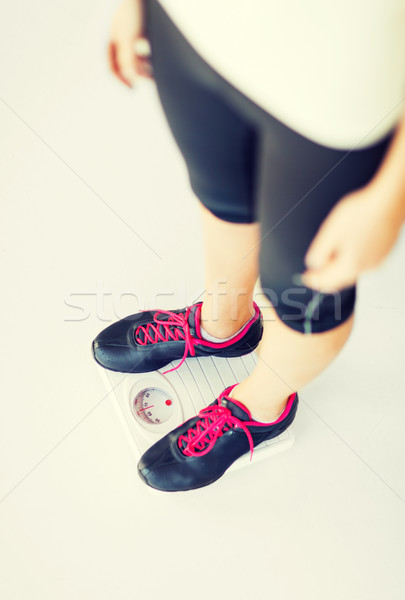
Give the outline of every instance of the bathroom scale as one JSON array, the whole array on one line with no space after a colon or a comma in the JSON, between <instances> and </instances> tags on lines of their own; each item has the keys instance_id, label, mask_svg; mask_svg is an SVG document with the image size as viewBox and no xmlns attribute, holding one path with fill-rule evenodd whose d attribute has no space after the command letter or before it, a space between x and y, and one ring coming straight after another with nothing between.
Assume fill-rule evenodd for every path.
<instances>
[{"instance_id":1,"label":"bathroom scale","mask_svg":"<svg viewBox=\"0 0 405 600\"><path fill-rule=\"evenodd\" d=\"M180 360L174 361L158 371L130 374L110 371L99 367L130 444L137 459L153 444L173 429L195 415L201 410L213 402L225 388L246 378L253 369L257 361L257 355L253 352L242 357L229 358L207 357L198 358L189 356L177 370L163 373L180 364ZM250 462L250 451L233 463L227 472L272 456L291 447L294 442L294 434L291 426L278 437L263 442L255 448Z\"/></svg>"}]
</instances>

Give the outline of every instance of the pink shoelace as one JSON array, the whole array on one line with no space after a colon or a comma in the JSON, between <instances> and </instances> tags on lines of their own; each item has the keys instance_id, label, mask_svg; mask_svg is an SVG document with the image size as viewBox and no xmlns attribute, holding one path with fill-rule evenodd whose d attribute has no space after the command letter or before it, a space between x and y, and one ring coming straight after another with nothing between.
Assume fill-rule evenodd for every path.
<instances>
[{"instance_id":1,"label":"pink shoelace","mask_svg":"<svg viewBox=\"0 0 405 600\"><path fill-rule=\"evenodd\" d=\"M198 414L200 418L194 426L189 429L186 433L179 436L178 445L181 451L187 456L202 456L208 453L214 446L218 438L231 428L240 427L246 434L249 442L250 450L250 460L252 460L254 446L252 437L248 428L244 422L233 415L230 409L220 404L221 395L217 403L201 410Z\"/></svg>"},{"instance_id":2,"label":"pink shoelace","mask_svg":"<svg viewBox=\"0 0 405 600\"><path fill-rule=\"evenodd\" d=\"M189 354L193 357L195 353L194 346L194 339L191 334L188 319L192 307L187 307L185 314L161 310L157 311L154 316L154 323L149 323L145 326L139 325L135 332L135 338L138 344L143 345L160 343L158 342L172 340L174 341L185 340L185 351L180 363L175 367L163 373L167 373L180 367L183 363ZM168 318L162 319L158 318L157 315L167 315ZM143 333L143 339L139 336Z\"/></svg>"}]
</instances>

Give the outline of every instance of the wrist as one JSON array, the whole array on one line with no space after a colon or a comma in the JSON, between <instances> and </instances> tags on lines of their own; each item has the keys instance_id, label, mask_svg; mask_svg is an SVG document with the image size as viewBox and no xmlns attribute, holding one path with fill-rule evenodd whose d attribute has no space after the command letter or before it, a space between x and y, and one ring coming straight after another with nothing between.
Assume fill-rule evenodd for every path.
<instances>
[{"instance_id":1,"label":"wrist","mask_svg":"<svg viewBox=\"0 0 405 600\"><path fill-rule=\"evenodd\" d=\"M400 220L401 225L405 220L405 172L403 168L403 164L405 155L405 112L403 117L399 122L385 155L383 160L374 176L367 186L371 192L371 196L380 201L396 219Z\"/></svg>"},{"instance_id":2,"label":"wrist","mask_svg":"<svg viewBox=\"0 0 405 600\"><path fill-rule=\"evenodd\" d=\"M405 186L398 185L398 182L381 178L374 178L366 187L366 191L371 203L377 211L381 212L386 216L395 224L400 228L405 221Z\"/></svg>"},{"instance_id":3,"label":"wrist","mask_svg":"<svg viewBox=\"0 0 405 600\"><path fill-rule=\"evenodd\" d=\"M147 38L147 26L146 28L147 19L146 17L148 8L147 4L147 0L137 0L138 4L139 4L140 18L140 33L141 37Z\"/></svg>"}]
</instances>

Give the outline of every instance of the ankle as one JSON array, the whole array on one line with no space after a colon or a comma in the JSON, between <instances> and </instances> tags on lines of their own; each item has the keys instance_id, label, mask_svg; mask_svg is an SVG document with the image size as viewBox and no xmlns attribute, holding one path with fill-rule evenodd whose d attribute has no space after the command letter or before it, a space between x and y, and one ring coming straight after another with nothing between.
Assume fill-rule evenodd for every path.
<instances>
[{"instance_id":1,"label":"ankle","mask_svg":"<svg viewBox=\"0 0 405 600\"><path fill-rule=\"evenodd\" d=\"M227 338L234 335L250 320L251 320L255 313L253 306L251 308L247 307L239 312L236 317L231 317L231 313L225 310L221 310L220 314L214 318L211 310L210 312L203 302L200 317L200 325L207 333L218 338Z\"/></svg>"},{"instance_id":2,"label":"ankle","mask_svg":"<svg viewBox=\"0 0 405 600\"><path fill-rule=\"evenodd\" d=\"M270 397L267 395L263 398L263 392L259 393L255 393L246 386L245 386L243 382L233 388L229 398L237 400L249 409L253 419L259 422L266 423L271 423L278 419L286 407L289 397L284 395L277 397Z\"/></svg>"},{"instance_id":3,"label":"ankle","mask_svg":"<svg viewBox=\"0 0 405 600\"><path fill-rule=\"evenodd\" d=\"M249 321L249 317L248 319L240 321L231 321L227 322L219 321L201 321L201 328L203 332L208 334L213 337L219 339L227 339L233 337L236 333L242 329L245 324Z\"/></svg>"}]
</instances>

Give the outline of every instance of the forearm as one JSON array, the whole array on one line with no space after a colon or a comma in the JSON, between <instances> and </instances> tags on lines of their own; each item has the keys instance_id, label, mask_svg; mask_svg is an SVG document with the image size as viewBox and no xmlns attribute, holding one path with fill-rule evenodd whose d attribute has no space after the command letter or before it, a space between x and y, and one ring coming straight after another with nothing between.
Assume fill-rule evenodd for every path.
<instances>
[{"instance_id":1,"label":"forearm","mask_svg":"<svg viewBox=\"0 0 405 600\"><path fill-rule=\"evenodd\" d=\"M370 184L384 200L394 219L402 223L405 221L405 111L402 118L399 123L391 143L381 164Z\"/></svg>"}]
</instances>

